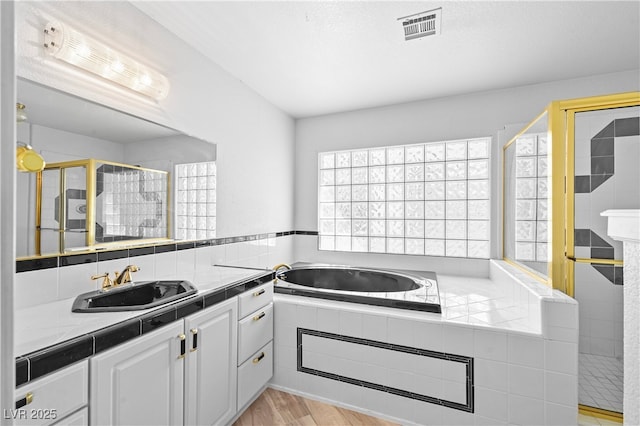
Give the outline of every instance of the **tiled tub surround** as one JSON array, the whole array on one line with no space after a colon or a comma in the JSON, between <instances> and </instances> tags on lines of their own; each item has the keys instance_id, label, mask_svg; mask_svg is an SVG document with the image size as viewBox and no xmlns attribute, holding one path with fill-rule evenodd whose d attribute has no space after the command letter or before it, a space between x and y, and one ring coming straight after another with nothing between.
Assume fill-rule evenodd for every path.
<instances>
[{"instance_id":1,"label":"tiled tub surround","mask_svg":"<svg viewBox=\"0 0 640 426\"><path fill-rule=\"evenodd\" d=\"M16 361L16 384L20 385L30 381L146 333L193 313L235 296L243 292L272 280L273 272L231 267L213 267L207 279L200 279L197 283L198 293L175 303L165 306L140 311L105 313L72 313L71 308L74 298L67 299L17 310L15 314L15 353L20 354Z\"/></svg>"},{"instance_id":2,"label":"tiled tub surround","mask_svg":"<svg viewBox=\"0 0 640 426\"><path fill-rule=\"evenodd\" d=\"M577 380L578 312L576 302L562 293L550 289L501 261L491 260L489 279L438 275L443 315L276 294L275 330L276 358L272 386L410 424L576 424L578 387Z\"/></svg>"}]
</instances>

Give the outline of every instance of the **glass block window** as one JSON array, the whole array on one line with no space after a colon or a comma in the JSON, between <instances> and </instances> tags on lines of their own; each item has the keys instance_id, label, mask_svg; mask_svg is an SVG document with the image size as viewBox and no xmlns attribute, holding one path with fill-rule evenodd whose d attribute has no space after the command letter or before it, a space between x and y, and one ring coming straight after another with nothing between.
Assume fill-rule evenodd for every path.
<instances>
[{"instance_id":1,"label":"glass block window","mask_svg":"<svg viewBox=\"0 0 640 426\"><path fill-rule=\"evenodd\" d=\"M200 163L180 164L175 166L176 182L176 214L175 235L176 239L186 239L190 240L214 238L216 234L216 167L215 162L202 162Z\"/></svg>"},{"instance_id":2,"label":"glass block window","mask_svg":"<svg viewBox=\"0 0 640 426\"><path fill-rule=\"evenodd\" d=\"M547 134L526 134L516 140L515 162L516 184L515 195L516 237L515 256L517 260L548 262L548 256L548 199L549 195L548 190L549 184L548 165Z\"/></svg>"},{"instance_id":3,"label":"glass block window","mask_svg":"<svg viewBox=\"0 0 640 426\"><path fill-rule=\"evenodd\" d=\"M319 153L318 225L320 250L483 258L490 258L490 189L489 185L490 167L490 138L472 139L346 151Z\"/></svg>"}]
</instances>

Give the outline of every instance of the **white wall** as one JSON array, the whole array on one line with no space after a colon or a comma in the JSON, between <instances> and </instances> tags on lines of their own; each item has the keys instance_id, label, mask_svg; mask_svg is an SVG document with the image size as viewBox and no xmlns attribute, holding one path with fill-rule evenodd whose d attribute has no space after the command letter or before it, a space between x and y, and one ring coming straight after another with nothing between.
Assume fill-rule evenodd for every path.
<instances>
[{"instance_id":1,"label":"white wall","mask_svg":"<svg viewBox=\"0 0 640 426\"><path fill-rule=\"evenodd\" d=\"M218 195L218 236L222 237L289 230L293 228L293 184L294 120L270 104L237 79L190 47L130 4L125 2L21 2L16 5L16 20L18 24L18 76L148 119L217 145ZM165 74L172 84L168 98L156 103L102 82L43 55L41 34L45 24L50 20L63 22L89 34L142 61L153 64ZM278 197L277 208L273 199L276 193Z\"/></svg>"},{"instance_id":2,"label":"white wall","mask_svg":"<svg viewBox=\"0 0 640 426\"><path fill-rule=\"evenodd\" d=\"M494 145L492 151L492 217L499 218L500 191L501 145L507 140L497 143L497 133L507 125L514 123L527 123L537 116L551 101L639 90L638 70L547 83L402 104L297 120L296 124L295 191L295 230L317 231L317 154L322 151L339 150L489 136L494 136ZM296 255L299 260L330 259L331 254L317 251L316 241L307 241L313 237L304 237L304 242L296 247ZM492 232L493 244L492 256L497 257L499 236L498 220L494 220ZM364 256L358 256L348 253L339 253L343 263L356 259L359 265L367 261ZM417 266L428 263L429 259L416 259L409 262ZM369 255L370 263L379 263L384 257ZM478 270L473 264L468 267L482 273L485 269Z\"/></svg>"}]
</instances>

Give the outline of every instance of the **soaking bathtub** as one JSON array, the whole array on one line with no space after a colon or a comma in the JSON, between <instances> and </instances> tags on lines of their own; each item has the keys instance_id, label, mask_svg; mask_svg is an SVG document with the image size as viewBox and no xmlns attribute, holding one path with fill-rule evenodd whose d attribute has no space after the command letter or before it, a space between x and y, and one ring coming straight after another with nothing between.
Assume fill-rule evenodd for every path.
<instances>
[{"instance_id":1,"label":"soaking bathtub","mask_svg":"<svg viewBox=\"0 0 640 426\"><path fill-rule=\"evenodd\" d=\"M441 313L441 309L436 274L432 272L423 272L415 273L402 271L334 265L314 264L296 265L290 269L285 270L281 269L276 273L275 292L279 293L379 306L437 313Z\"/></svg>"}]
</instances>

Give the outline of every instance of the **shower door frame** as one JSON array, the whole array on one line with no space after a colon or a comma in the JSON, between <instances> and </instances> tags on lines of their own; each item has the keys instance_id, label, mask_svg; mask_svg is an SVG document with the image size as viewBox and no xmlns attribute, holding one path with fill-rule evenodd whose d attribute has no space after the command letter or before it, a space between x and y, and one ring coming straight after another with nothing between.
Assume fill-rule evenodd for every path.
<instances>
[{"instance_id":1,"label":"shower door frame","mask_svg":"<svg viewBox=\"0 0 640 426\"><path fill-rule=\"evenodd\" d=\"M576 113L628 107L640 106L640 92L629 92L619 94L582 98L557 102L554 109L559 126L557 130L562 132L565 151L565 167L566 172L564 196L564 209L565 213L564 224L564 256L562 260L565 273L561 288L554 283L553 287L561 290L573 298L575 294L575 263L615 265L622 266L624 261L612 259L580 258L575 258L575 117ZM579 404L578 408L580 413L620 422L624 419L622 413ZM565 123L561 127L560 123Z\"/></svg>"},{"instance_id":2,"label":"shower door frame","mask_svg":"<svg viewBox=\"0 0 640 426\"><path fill-rule=\"evenodd\" d=\"M575 292L575 263L596 263L614 265L622 265L623 261L608 259L584 259L575 257L574 233L575 221L575 113L627 107L640 106L640 92L626 92L622 93L565 100L551 102L535 119L503 147L503 218L502 231L503 243L502 251L504 260L527 273L539 281L572 297ZM547 137L549 149L550 171L551 175L550 184L549 210L550 226L549 231L550 243L549 247L550 253L548 275L546 279L522 266L517 261L507 258L504 251L505 225L504 205L506 148L516 139L523 134L539 119L547 114ZM623 414L579 404L579 412L585 414L622 423Z\"/></svg>"}]
</instances>

